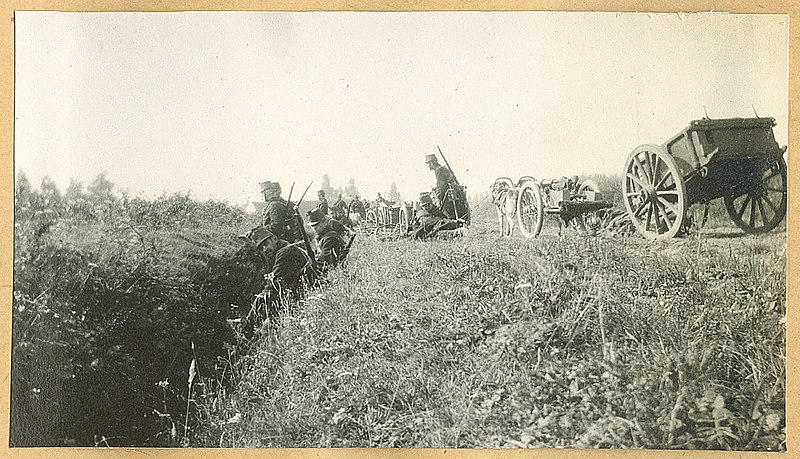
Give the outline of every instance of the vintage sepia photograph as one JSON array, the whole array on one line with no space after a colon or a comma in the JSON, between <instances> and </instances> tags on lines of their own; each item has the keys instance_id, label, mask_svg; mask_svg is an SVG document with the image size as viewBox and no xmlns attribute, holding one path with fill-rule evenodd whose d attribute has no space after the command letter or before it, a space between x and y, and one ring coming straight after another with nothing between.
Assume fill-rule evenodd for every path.
<instances>
[{"instance_id":1,"label":"vintage sepia photograph","mask_svg":"<svg viewBox=\"0 0 800 459\"><path fill-rule=\"evenodd\" d=\"M789 16L784 14L559 12L254 12L240 11L122 12L15 11L14 18L14 212L9 447L320 448L620 448L671 450L786 451L787 151L789 132Z\"/></svg>"}]
</instances>

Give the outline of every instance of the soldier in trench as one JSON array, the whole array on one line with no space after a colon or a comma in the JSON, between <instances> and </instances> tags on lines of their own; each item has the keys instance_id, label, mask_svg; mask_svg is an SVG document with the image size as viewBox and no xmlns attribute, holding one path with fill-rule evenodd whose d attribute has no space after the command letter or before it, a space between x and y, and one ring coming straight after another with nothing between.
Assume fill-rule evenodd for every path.
<instances>
[{"instance_id":1,"label":"soldier in trench","mask_svg":"<svg viewBox=\"0 0 800 459\"><path fill-rule=\"evenodd\" d=\"M267 319L272 319L278 315L282 301L289 296L301 294L303 287L303 279L312 278L312 271L309 266L309 257L301 247L299 242L291 243L279 238L268 229L262 226L252 231L249 236L262 258L265 283L264 289L256 297L250 311L244 321L245 335L250 335L254 327Z\"/></svg>"},{"instance_id":2,"label":"soldier in trench","mask_svg":"<svg viewBox=\"0 0 800 459\"><path fill-rule=\"evenodd\" d=\"M290 242L300 241L302 237L296 221L293 217L295 210L294 205L288 202L281 197L281 185L277 182L266 181L260 183L261 191L267 204L263 213L262 226L267 229L278 238Z\"/></svg>"}]
</instances>

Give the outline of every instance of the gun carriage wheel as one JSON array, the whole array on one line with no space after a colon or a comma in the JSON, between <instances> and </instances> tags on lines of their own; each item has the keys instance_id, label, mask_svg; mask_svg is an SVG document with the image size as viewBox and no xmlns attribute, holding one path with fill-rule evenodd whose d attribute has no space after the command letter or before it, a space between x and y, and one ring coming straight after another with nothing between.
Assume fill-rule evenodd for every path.
<instances>
[{"instance_id":1,"label":"gun carriage wheel","mask_svg":"<svg viewBox=\"0 0 800 459\"><path fill-rule=\"evenodd\" d=\"M735 225L750 234L763 234L773 229L784 219L787 209L787 170L785 162L782 157L768 159L765 163L763 172L745 179L746 187L741 192L724 197L725 206L730 217Z\"/></svg>"},{"instance_id":2,"label":"gun carriage wheel","mask_svg":"<svg viewBox=\"0 0 800 459\"><path fill-rule=\"evenodd\" d=\"M537 181L526 181L520 190L517 200L517 216L520 229L525 238L532 238L538 236L542 229L544 213L544 207L541 189Z\"/></svg>"},{"instance_id":3,"label":"gun carriage wheel","mask_svg":"<svg viewBox=\"0 0 800 459\"><path fill-rule=\"evenodd\" d=\"M686 189L683 177L673 158L657 145L648 144L637 147L629 156L625 164L625 175L623 189L623 196L626 208L636 229L647 238L666 239L674 237L682 228L685 217L687 205Z\"/></svg>"},{"instance_id":4,"label":"gun carriage wheel","mask_svg":"<svg viewBox=\"0 0 800 459\"><path fill-rule=\"evenodd\" d=\"M412 209L407 204L402 204L399 211L398 226L400 236L407 234L411 227L412 215Z\"/></svg>"},{"instance_id":5,"label":"gun carriage wheel","mask_svg":"<svg viewBox=\"0 0 800 459\"><path fill-rule=\"evenodd\" d=\"M366 222L366 226L369 230L376 229L378 225L378 220L377 215L374 209L371 209L366 212L366 216L365 218Z\"/></svg>"}]
</instances>

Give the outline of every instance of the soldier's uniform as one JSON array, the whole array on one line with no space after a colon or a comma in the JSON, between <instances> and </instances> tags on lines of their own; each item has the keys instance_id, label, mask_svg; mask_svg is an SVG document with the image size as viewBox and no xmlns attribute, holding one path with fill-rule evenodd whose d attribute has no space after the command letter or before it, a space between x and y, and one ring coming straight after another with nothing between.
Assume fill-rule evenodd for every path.
<instances>
[{"instance_id":1,"label":"soldier's uniform","mask_svg":"<svg viewBox=\"0 0 800 459\"><path fill-rule=\"evenodd\" d=\"M447 230L453 230L461 227L461 223L455 220L449 218L434 205L428 193L420 196L420 204L422 208L416 213L416 219L414 228L411 234L412 238L417 239L422 239L435 237L440 231Z\"/></svg>"},{"instance_id":2,"label":"soldier's uniform","mask_svg":"<svg viewBox=\"0 0 800 459\"><path fill-rule=\"evenodd\" d=\"M345 250L346 244L336 226L337 222L326 216L318 209L309 213L309 220L310 224L317 234L317 249L316 260L318 265L323 271L338 264L346 255ZM343 228L341 224L338 225Z\"/></svg>"},{"instance_id":3,"label":"soldier's uniform","mask_svg":"<svg viewBox=\"0 0 800 459\"><path fill-rule=\"evenodd\" d=\"M464 219L467 213L466 198L463 188L457 182L451 170L447 167L439 164L435 155L430 154L425 156L426 164L435 172L436 184L434 191L442 211L448 219Z\"/></svg>"},{"instance_id":4,"label":"soldier's uniform","mask_svg":"<svg viewBox=\"0 0 800 459\"><path fill-rule=\"evenodd\" d=\"M253 305L242 319L242 332L248 339L252 337L255 330L264 320L270 320L276 318L281 310L282 299L289 295L298 295L302 290L304 278L313 279L313 270L306 269L309 259L304 250L284 240L279 239L265 227L263 226L250 231L247 236L254 243L263 257L263 266L265 274L265 284L263 290L255 298Z\"/></svg>"},{"instance_id":5,"label":"soldier's uniform","mask_svg":"<svg viewBox=\"0 0 800 459\"><path fill-rule=\"evenodd\" d=\"M333 207L342 209L344 211L348 210L347 209L347 203L342 199L342 195L340 194L339 194L337 199L334 204Z\"/></svg>"},{"instance_id":6,"label":"soldier's uniform","mask_svg":"<svg viewBox=\"0 0 800 459\"><path fill-rule=\"evenodd\" d=\"M319 206L318 204L317 209L321 211L323 214L328 215L329 213L329 206L323 190L320 190L318 193Z\"/></svg>"},{"instance_id":7,"label":"soldier's uniform","mask_svg":"<svg viewBox=\"0 0 800 459\"><path fill-rule=\"evenodd\" d=\"M357 195L350 205L350 211L353 213L357 213L364 217L365 214L365 210L364 205Z\"/></svg>"},{"instance_id":8,"label":"soldier's uniform","mask_svg":"<svg viewBox=\"0 0 800 459\"><path fill-rule=\"evenodd\" d=\"M263 213L262 226L266 227L270 232L280 239L290 242L296 242L302 238L296 219L294 217L295 208L280 196L281 190L280 183L267 181L261 183L261 190L267 203Z\"/></svg>"}]
</instances>

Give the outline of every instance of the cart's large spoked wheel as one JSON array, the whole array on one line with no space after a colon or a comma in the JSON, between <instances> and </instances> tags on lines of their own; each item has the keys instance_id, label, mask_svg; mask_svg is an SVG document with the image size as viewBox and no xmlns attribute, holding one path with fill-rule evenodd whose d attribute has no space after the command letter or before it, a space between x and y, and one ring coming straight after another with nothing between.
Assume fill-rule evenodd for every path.
<instances>
[{"instance_id":1,"label":"cart's large spoked wheel","mask_svg":"<svg viewBox=\"0 0 800 459\"><path fill-rule=\"evenodd\" d=\"M534 181L529 181L524 184L519 193L517 204L517 217L521 232L527 238L537 237L541 231L543 222L544 212L541 190L538 183Z\"/></svg>"},{"instance_id":2,"label":"cart's large spoked wheel","mask_svg":"<svg viewBox=\"0 0 800 459\"><path fill-rule=\"evenodd\" d=\"M625 175L623 193L626 209L637 230L647 238L665 239L674 237L682 228L687 206L686 190L683 178L674 160L658 145L643 145L636 148L629 156L625 165Z\"/></svg>"},{"instance_id":3,"label":"cart's large spoked wheel","mask_svg":"<svg viewBox=\"0 0 800 459\"><path fill-rule=\"evenodd\" d=\"M758 234L767 232L775 228L784 219L787 209L787 178L786 163L779 157L768 162L762 174L756 177L750 185L745 193L737 196L726 196L724 199L727 211L733 222L747 233Z\"/></svg>"},{"instance_id":4,"label":"cart's large spoked wheel","mask_svg":"<svg viewBox=\"0 0 800 459\"><path fill-rule=\"evenodd\" d=\"M377 214L376 214L375 210L368 210L366 213L366 225L368 229L373 229L377 228L378 224Z\"/></svg>"}]
</instances>

